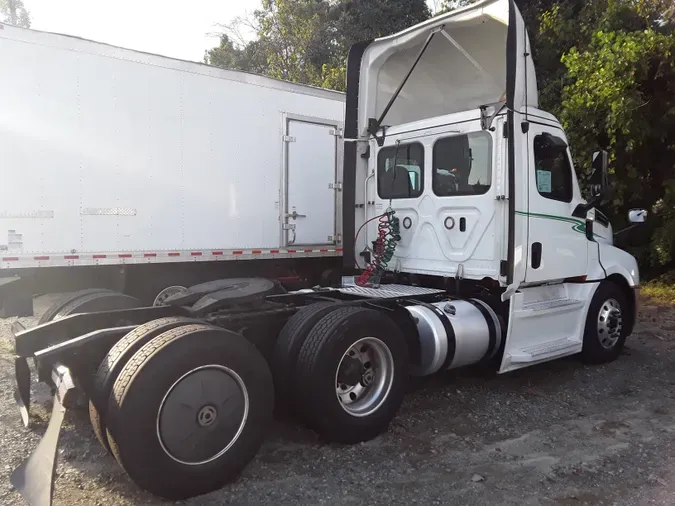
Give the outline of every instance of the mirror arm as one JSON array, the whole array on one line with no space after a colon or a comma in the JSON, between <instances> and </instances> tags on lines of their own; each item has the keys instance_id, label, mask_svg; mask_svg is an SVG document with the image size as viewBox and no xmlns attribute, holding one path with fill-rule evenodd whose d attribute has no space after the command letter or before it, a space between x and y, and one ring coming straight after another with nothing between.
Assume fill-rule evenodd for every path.
<instances>
[{"instance_id":1,"label":"mirror arm","mask_svg":"<svg viewBox=\"0 0 675 506\"><path fill-rule=\"evenodd\" d=\"M618 231L614 232L613 236L618 236L618 235L630 230L642 224L639 224L635 223L637 224L632 224Z\"/></svg>"}]
</instances>

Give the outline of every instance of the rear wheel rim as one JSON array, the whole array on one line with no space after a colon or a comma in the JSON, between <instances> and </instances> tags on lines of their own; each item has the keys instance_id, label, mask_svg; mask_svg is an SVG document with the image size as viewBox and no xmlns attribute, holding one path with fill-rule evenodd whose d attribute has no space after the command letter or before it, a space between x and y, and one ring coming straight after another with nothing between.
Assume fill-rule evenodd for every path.
<instances>
[{"instance_id":1,"label":"rear wheel rim","mask_svg":"<svg viewBox=\"0 0 675 506\"><path fill-rule=\"evenodd\" d=\"M392 354L388 346L378 338L372 337L365 337L353 343L340 359L335 376L336 395L340 405L349 415L357 417L365 417L370 415L382 406L390 392L394 377L394 362Z\"/></svg>"},{"instance_id":2,"label":"rear wheel rim","mask_svg":"<svg viewBox=\"0 0 675 506\"><path fill-rule=\"evenodd\" d=\"M177 285L175 286L171 286L163 289L159 293L155 298L153 302L153 306L158 306L163 305L164 301L165 301L170 297L177 294L185 292L187 289L186 287Z\"/></svg>"},{"instance_id":3,"label":"rear wheel rim","mask_svg":"<svg viewBox=\"0 0 675 506\"><path fill-rule=\"evenodd\" d=\"M610 298L605 301L601 306L598 314L597 325L597 333L600 344L606 349L611 349L616 345L622 333L623 319L621 307L616 299Z\"/></svg>"},{"instance_id":4,"label":"rear wheel rim","mask_svg":"<svg viewBox=\"0 0 675 506\"><path fill-rule=\"evenodd\" d=\"M181 464L194 466L206 464L220 458L236 443L246 424L249 411L249 398L247 389L241 377L233 370L221 365L212 364L199 367L188 372L172 384L163 398L158 411L156 426L158 440L164 452L173 460Z\"/></svg>"}]
</instances>

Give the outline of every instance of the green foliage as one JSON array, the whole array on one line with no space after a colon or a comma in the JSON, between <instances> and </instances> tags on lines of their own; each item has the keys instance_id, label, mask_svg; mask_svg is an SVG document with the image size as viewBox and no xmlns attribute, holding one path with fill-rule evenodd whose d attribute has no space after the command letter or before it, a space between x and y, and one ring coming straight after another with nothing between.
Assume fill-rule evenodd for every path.
<instances>
[{"instance_id":1,"label":"green foliage","mask_svg":"<svg viewBox=\"0 0 675 506\"><path fill-rule=\"evenodd\" d=\"M285 80L340 90L345 89L346 59L349 49L355 42L391 34L427 19L431 15L424 0L262 0L260 9L256 10L248 23L258 35L256 40L241 44L235 43L229 33L222 34L219 46L206 52L204 62L218 66L254 72Z\"/></svg>"},{"instance_id":2,"label":"green foliage","mask_svg":"<svg viewBox=\"0 0 675 506\"><path fill-rule=\"evenodd\" d=\"M580 29L582 46L570 48L560 59L566 70L561 90L560 116L576 155L577 170L583 183L588 171L592 153L603 139L608 144L613 180L613 198L607 207L617 226L625 225L625 217L629 208L642 207L651 211L648 223L648 245L633 249L646 272L657 272L675 260L675 33L664 25L660 8L646 2L618 0L603 1L604 11L595 19L594 28ZM549 25L548 15L554 18L559 15L553 9L542 16L542 26L560 26L560 22Z\"/></svg>"},{"instance_id":3,"label":"green foliage","mask_svg":"<svg viewBox=\"0 0 675 506\"><path fill-rule=\"evenodd\" d=\"M22 27L26 28L30 28L30 15L28 10L26 9L22 0L0 0L0 21Z\"/></svg>"}]
</instances>

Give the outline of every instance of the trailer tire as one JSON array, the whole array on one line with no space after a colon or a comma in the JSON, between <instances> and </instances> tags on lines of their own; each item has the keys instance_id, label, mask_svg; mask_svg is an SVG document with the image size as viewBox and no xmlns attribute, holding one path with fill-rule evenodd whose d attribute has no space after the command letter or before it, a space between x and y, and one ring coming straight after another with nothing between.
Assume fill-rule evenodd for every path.
<instances>
[{"instance_id":1,"label":"trailer tire","mask_svg":"<svg viewBox=\"0 0 675 506\"><path fill-rule=\"evenodd\" d=\"M164 332L141 347L126 364L117 378L109 402L107 418L108 434L112 453L134 482L143 489L169 500L186 499L216 490L237 477L241 471L253 458L261 446L265 431L272 419L274 396L272 375L266 362L255 346L239 334L204 324L191 324Z\"/></svg>"},{"instance_id":2,"label":"trailer tire","mask_svg":"<svg viewBox=\"0 0 675 506\"><path fill-rule=\"evenodd\" d=\"M108 293L112 292L112 290L106 289L86 289L80 291L74 292L64 296L54 303L43 313L38 322L39 325L52 321L63 308L71 303L75 300L88 295L107 292Z\"/></svg>"},{"instance_id":3,"label":"trailer tire","mask_svg":"<svg viewBox=\"0 0 675 506\"><path fill-rule=\"evenodd\" d=\"M583 362L591 364L598 364L610 362L616 359L622 352L628 332L628 327L623 324L630 309L625 296L621 288L611 281L603 281L598 287L590 304L585 326L581 358Z\"/></svg>"},{"instance_id":4,"label":"trailer tire","mask_svg":"<svg viewBox=\"0 0 675 506\"><path fill-rule=\"evenodd\" d=\"M81 313L101 311L108 311L137 308L142 305L141 301L136 298L122 293L109 290L102 290L72 299L69 303L62 306L53 319L57 319L74 314Z\"/></svg>"},{"instance_id":5,"label":"trailer tire","mask_svg":"<svg viewBox=\"0 0 675 506\"><path fill-rule=\"evenodd\" d=\"M286 403L293 406L295 398L291 395L292 385L291 378L294 372L300 350L311 330L318 321L331 311L338 307L332 302L320 302L303 307L288 320L282 329L276 342L272 358L272 367L275 383L275 390L277 397L277 407L282 406Z\"/></svg>"},{"instance_id":6,"label":"trailer tire","mask_svg":"<svg viewBox=\"0 0 675 506\"><path fill-rule=\"evenodd\" d=\"M409 354L407 342L398 327L390 318L376 310L358 307L344 307L331 312L320 320L310 332L302 347L298 358L294 382L295 393L303 402L301 412L308 426L326 441L351 444L372 439L386 430L398 411L403 400L408 380Z\"/></svg>"},{"instance_id":7,"label":"trailer tire","mask_svg":"<svg viewBox=\"0 0 675 506\"><path fill-rule=\"evenodd\" d=\"M137 327L128 333L111 348L100 364L94 376L89 403L89 412L91 424L96 437L103 447L110 453L110 448L106 433L105 419L107 411L109 398L116 378L124 366L143 345L162 333L182 325L198 323L198 320L185 317L167 317L151 321Z\"/></svg>"}]
</instances>

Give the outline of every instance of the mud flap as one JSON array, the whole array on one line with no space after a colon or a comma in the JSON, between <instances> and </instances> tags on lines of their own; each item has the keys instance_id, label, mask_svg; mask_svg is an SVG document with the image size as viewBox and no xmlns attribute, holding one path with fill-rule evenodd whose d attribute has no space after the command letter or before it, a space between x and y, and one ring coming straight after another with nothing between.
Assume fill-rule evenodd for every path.
<instances>
[{"instance_id":1,"label":"mud flap","mask_svg":"<svg viewBox=\"0 0 675 506\"><path fill-rule=\"evenodd\" d=\"M13 472L10 478L11 485L21 494L29 506L51 506L52 502L57 447L66 410L56 393L54 400L52 413L48 428L34 452Z\"/></svg>"},{"instance_id":2,"label":"mud flap","mask_svg":"<svg viewBox=\"0 0 675 506\"><path fill-rule=\"evenodd\" d=\"M17 357L15 360L15 374L17 385L14 395L15 401L17 402L24 425L28 428L29 422L30 398L30 370L26 358L22 357Z\"/></svg>"},{"instance_id":3,"label":"mud flap","mask_svg":"<svg viewBox=\"0 0 675 506\"><path fill-rule=\"evenodd\" d=\"M22 496L29 506L52 506L53 488L56 464L56 455L61 429L65 416L66 408L72 405L77 392L68 368L60 364L55 364L52 371L52 379L56 389L51 418L47 429L34 452L13 472L10 478L10 483ZM17 368L17 380L19 378Z\"/></svg>"}]
</instances>

